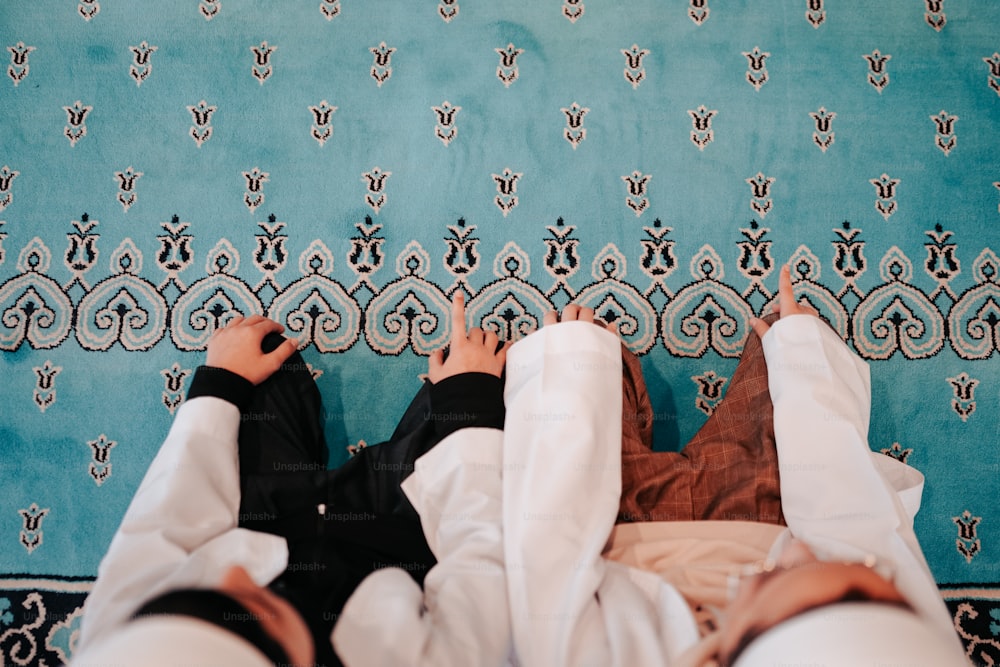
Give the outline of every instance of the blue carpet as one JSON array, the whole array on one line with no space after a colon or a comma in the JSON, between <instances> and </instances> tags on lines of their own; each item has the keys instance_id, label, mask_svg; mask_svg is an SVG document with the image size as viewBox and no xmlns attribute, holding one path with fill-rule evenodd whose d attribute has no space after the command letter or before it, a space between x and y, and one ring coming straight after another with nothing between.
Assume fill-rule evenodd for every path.
<instances>
[{"instance_id":1,"label":"blue carpet","mask_svg":"<svg viewBox=\"0 0 1000 667\"><path fill-rule=\"evenodd\" d=\"M319 0L281 5L251 0L130 1L8 0L0 5L0 40L7 58L0 79L0 637L3 660L53 664L69 654L79 606L118 522L167 429L212 330L237 313L266 312L302 339L327 404L326 434L338 463L352 446L384 440L418 384L428 353L447 339L447 302L456 289L467 292L471 319L515 338L537 326L544 311L576 300L615 320L643 361L656 409L656 446L676 450L691 437L724 393L751 316L771 302L780 264L790 260L801 291L871 364L874 394L871 447L918 467L928 479L916 530L969 649L979 661L1000 660L1000 517L992 513L1000 487L1000 4L945 1L743 0L504 0Z\"/></svg>"}]
</instances>

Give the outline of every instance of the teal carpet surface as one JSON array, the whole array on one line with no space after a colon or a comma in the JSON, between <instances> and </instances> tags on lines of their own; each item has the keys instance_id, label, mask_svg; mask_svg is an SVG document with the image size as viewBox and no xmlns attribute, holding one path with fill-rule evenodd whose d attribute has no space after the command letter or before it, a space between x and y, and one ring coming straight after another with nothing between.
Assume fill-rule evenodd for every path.
<instances>
[{"instance_id":1,"label":"teal carpet surface","mask_svg":"<svg viewBox=\"0 0 1000 667\"><path fill-rule=\"evenodd\" d=\"M872 366L872 448L916 466L928 479L916 530L969 653L982 665L1000 658L1000 388L1000 3L981 1L713 0L316 0L276 4L256 1L6 0L0 4L0 599L0 664L56 664L71 655L82 603L112 534L168 428L212 331L237 314L265 313L302 340L326 402L326 433L335 464L346 459L349 448L385 440L420 382L428 354L448 339L447 303L457 290L466 292L470 319L512 340L539 326L543 312L575 300L614 320L642 361L655 406L656 448L677 450L696 432L725 392L752 315L769 307L777 287L777 268L790 261L799 290Z\"/></svg>"}]
</instances>

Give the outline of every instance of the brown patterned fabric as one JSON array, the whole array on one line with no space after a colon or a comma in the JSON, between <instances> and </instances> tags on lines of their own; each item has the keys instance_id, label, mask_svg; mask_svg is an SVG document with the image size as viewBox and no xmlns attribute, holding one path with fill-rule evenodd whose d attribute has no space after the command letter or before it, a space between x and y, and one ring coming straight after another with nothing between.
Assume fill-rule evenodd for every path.
<instances>
[{"instance_id":1,"label":"brown patterned fabric","mask_svg":"<svg viewBox=\"0 0 1000 667\"><path fill-rule=\"evenodd\" d=\"M652 450L652 408L638 358L623 348L623 425L622 464L623 486L618 521L740 520L782 524L778 467L766 365L759 336L751 332L725 395L706 422L680 452L657 452ZM763 318L769 323L778 318L773 315Z\"/></svg>"}]
</instances>

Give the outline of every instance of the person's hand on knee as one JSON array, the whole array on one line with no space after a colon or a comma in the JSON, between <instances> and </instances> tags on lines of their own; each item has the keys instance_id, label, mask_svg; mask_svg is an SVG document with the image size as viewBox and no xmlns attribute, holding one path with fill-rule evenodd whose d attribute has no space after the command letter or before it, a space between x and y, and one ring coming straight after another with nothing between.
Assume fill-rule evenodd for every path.
<instances>
[{"instance_id":1,"label":"person's hand on knee","mask_svg":"<svg viewBox=\"0 0 1000 667\"><path fill-rule=\"evenodd\" d=\"M238 315L225 326L214 331L208 342L206 365L227 370L241 376L256 386L272 375L297 349L296 341L288 339L271 352L265 353L260 346L267 334L284 332L284 326L277 322L256 314L246 318Z\"/></svg>"},{"instance_id":2,"label":"person's hand on knee","mask_svg":"<svg viewBox=\"0 0 1000 667\"><path fill-rule=\"evenodd\" d=\"M476 372L487 373L498 377L502 376L510 341L501 345L496 333L490 330L484 331L478 327L466 330L464 296L461 291L456 291L452 302L451 317L451 335L446 358L444 349L437 350L429 356L428 379L435 384L443 379L463 373Z\"/></svg>"}]
</instances>

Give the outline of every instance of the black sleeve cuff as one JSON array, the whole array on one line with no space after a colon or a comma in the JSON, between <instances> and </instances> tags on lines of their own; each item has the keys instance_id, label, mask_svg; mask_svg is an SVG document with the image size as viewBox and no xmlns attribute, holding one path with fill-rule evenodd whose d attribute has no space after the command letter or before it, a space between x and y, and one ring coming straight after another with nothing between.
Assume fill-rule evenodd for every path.
<instances>
[{"instance_id":1,"label":"black sleeve cuff","mask_svg":"<svg viewBox=\"0 0 1000 667\"><path fill-rule=\"evenodd\" d=\"M505 413L503 398L504 383L499 377L486 373L473 372L451 376L431 385L430 392L431 418L434 422L435 432L442 438L462 428L472 427L503 428Z\"/></svg>"},{"instance_id":2,"label":"black sleeve cuff","mask_svg":"<svg viewBox=\"0 0 1000 667\"><path fill-rule=\"evenodd\" d=\"M203 365L197 368L188 391L187 399L205 396L216 397L228 401L237 407L241 412L245 412L250 403L254 387L250 381L235 373L225 369Z\"/></svg>"}]
</instances>

